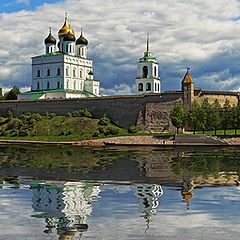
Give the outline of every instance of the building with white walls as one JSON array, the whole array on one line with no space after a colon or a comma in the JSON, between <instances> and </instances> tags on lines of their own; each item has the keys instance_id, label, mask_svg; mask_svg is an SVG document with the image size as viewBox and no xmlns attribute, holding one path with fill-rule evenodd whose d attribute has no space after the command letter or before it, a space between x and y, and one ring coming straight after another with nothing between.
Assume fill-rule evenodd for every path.
<instances>
[{"instance_id":1,"label":"building with white walls","mask_svg":"<svg viewBox=\"0 0 240 240\"><path fill-rule=\"evenodd\" d=\"M32 57L32 80L31 91L19 94L18 99L21 100L25 99L30 100L39 99L72 98L95 97L100 97L99 89L100 87L100 82L94 79L93 66L93 61L87 58L87 52L88 40L83 35L83 31L77 40L75 37L75 32L68 22L68 19L66 15L64 24L58 32L59 42L54 37L50 28L49 34L44 42L45 46L45 54L38 56Z\"/></svg>"},{"instance_id":2,"label":"building with white walls","mask_svg":"<svg viewBox=\"0 0 240 240\"><path fill-rule=\"evenodd\" d=\"M135 82L136 92L139 96L141 94L160 93L161 91L161 84L159 75L158 62L156 58L152 56L152 54L149 50L149 35L147 35L147 48L145 53L144 51L144 56L138 60L138 71L136 79L135 77Z\"/></svg>"}]
</instances>

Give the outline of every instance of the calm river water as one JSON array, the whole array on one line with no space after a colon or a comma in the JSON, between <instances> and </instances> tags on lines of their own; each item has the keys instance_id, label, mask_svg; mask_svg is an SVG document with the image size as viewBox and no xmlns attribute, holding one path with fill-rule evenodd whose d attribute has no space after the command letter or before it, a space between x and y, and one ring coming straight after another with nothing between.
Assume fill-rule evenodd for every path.
<instances>
[{"instance_id":1,"label":"calm river water","mask_svg":"<svg viewBox=\"0 0 240 240\"><path fill-rule=\"evenodd\" d=\"M172 151L163 151L155 149L90 149L82 149L71 147L50 147L0 146L0 240L56 239L63 240L86 239L109 240L156 239L189 239L228 240L239 239L240 233L240 189L239 184L240 162L240 150L236 149L192 149L187 151L183 149Z\"/></svg>"}]
</instances>

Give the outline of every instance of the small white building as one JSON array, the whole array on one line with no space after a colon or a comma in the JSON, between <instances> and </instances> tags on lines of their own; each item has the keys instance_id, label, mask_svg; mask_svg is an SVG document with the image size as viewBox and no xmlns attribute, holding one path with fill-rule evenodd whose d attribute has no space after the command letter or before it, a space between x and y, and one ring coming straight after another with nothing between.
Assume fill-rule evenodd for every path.
<instances>
[{"instance_id":1,"label":"small white building","mask_svg":"<svg viewBox=\"0 0 240 240\"><path fill-rule=\"evenodd\" d=\"M140 95L141 94L160 93L161 91L161 84L159 74L158 63L156 58L152 56L152 54L149 50L149 36L147 36L147 49L143 57L139 59L138 66L138 71L137 76L135 79L135 81L136 93Z\"/></svg>"},{"instance_id":2,"label":"small white building","mask_svg":"<svg viewBox=\"0 0 240 240\"><path fill-rule=\"evenodd\" d=\"M58 32L58 36L59 40L58 45L56 40L52 34L51 29L47 37L44 42L45 44L45 54L38 56L32 57L32 82L31 91L19 94L18 97L19 100L28 99L28 100L41 99L68 98L99 97L100 95L99 90L100 86L100 82L94 79L93 68L93 61L87 58L87 50L88 40L83 35L82 30L80 37L76 40L74 31L68 22L67 16L66 15L64 25Z\"/></svg>"}]
</instances>

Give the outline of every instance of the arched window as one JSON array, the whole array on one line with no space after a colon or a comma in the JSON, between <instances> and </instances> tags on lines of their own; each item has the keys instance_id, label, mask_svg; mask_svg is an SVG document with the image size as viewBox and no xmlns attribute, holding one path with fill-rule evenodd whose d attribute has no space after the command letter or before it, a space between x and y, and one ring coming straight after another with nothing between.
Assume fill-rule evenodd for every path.
<instances>
[{"instance_id":1,"label":"arched window","mask_svg":"<svg viewBox=\"0 0 240 240\"><path fill-rule=\"evenodd\" d=\"M71 53L72 50L72 46L70 44L69 46L69 52Z\"/></svg>"},{"instance_id":2,"label":"arched window","mask_svg":"<svg viewBox=\"0 0 240 240\"><path fill-rule=\"evenodd\" d=\"M76 69L73 69L73 77L76 77Z\"/></svg>"},{"instance_id":3,"label":"arched window","mask_svg":"<svg viewBox=\"0 0 240 240\"><path fill-rule=\"evenodd\" d=\"M50 76L50 69L47 69L47 76Z\"/></svg>"},{"instance_id":4,"label":"arched window","mask_svg":"<svg viewBox=\"0 0 240 240\"><path fill-rule=\"evenodd\" d=\"M148 76L148 68L149 67L145 66L143 68L143 73L142 77L145 78L149 77Z\"/></svg>"},{"instance_id":5,"label":"arched window","mask_svg":"<svg viewBox=\"0 0 240 240\"><path fill-rule=\"evenodd\" d=\"M68 53L68 45L66 45L66 53Z\"/></svg>"},{"instance_id":6,"label":"arched window","mask_svg":"<svg viewBox=\"0 0 240 240\"><path fill-rule=\"evenodd\" d=\"M143 83L139 83L138 86L138 91L143 91Z\"/></svg>"},{"instance_id":7,"label":"arched window","mask_svg":"<svg viewBox=\"0 0 240 240\"><path fill-rule=\"evenodd\" d=\"M155 83L155 91L157 91L157 83Z\"/></svg>"},{"instance_id":8,"label":"arched window","mask_svg":"<svg viewBox=\"0 0 240 240\"><path fill-rule=\"evenodd\" d=\"M69 87L69 81L67 81L67 90Z\"/></svg>"},{"instance_id":9,"label":"arched window","mask_svg":"<svg viewBox=\"0 0 240 240\"><path fill-rule=\"evenodd\" d=\"M81 81L80 86L80 90L83 91L83 83Z\"/></svg>"},{"instance_id":10,"label":"arched window","mask_svg":"<svg viewBox=\"0 0 240 240\"><path fill-rule=\"evenodd\" d=\"M160 92L160 84L158 84L158 92Z\"/></svg>"},{"instance_id":11,"label":"arched window","mask_svg":"<svg viewBox=\"0 0 240 240\"><path fill-rule=\"evenodd\" d=\"M82 70L80 70L80 78L82 78L83 77Z\"/></svg>"},{"instance_id":12,"label":"arched window","mask_svg":"<svg viewBox=\"0 0 240 240\"><path fill-rule=\"evenodd\" d=\"M154 70L154 76L157 77L157 67L155 65Z\"/></svg>"},{"instance_id":13,"label":"arched window","mask_svg":"<svg viewBox=\"0 0 240 240\"><path fill-rule=\"evenodd\" d=\"M37 77L40 77L40 70L37 70Z\"/></svg>"},{"instance_id":14,"label":"arched window","mask_svg":"<svg viewBox=\"0 0 240 240\"><path fill-rule=\"evenodd\" d=\"M76 82L74 80L74 91L76 88Z\"/></svg>"},{"instance_id":15,"label":"arched window","mask_svg":"<svg viewBox=\"0 0 240 240\"><path fill-rule=\"evenodd\" d=\"M151 91L151 83L147 83L146 86L146 91Z\"/></svg>"},{"instance_id":16,"label":"arched window","mask_svg":"<svg viewBox=\"0 0 240 240\"><path fill-rule=\"evenodd\" d=\"M50 82L47 82L47 89L50 89Z\"/></svg>"},{"instance_id":17,"label":"arched window","mask_svg":"<svg viewBox=\"0 0 240 240\"><path fill-rule=\"evenodd\" d=\"M38 81L37 86L38 91L40 88L40 83Z\"/></svg>"},{"instance_id":18,"label":"arched window","mask_svg":"<svg viewBox=\"0 0 240 240\"><path fill-rule=\"evenodd\" d=\"M79 47L79 55L81 55L81 49Z\"/></svg>"},{"instance_id":19,"label":"arched window","mask_svg":"<svg viewBox=\"0 0 240 240\"><path fill-rule=\"evenodd\" d=\"M66 76L69 76L69 68L66 68Z\"/></svg>"},{"instance_id":20,"label":"arched window","mask_svg":"<svg viewBox=\"0 0 240 240\"><path fill-rule=\"evenodd\" d=\"M57 88L60 88L60 82L58 80L57 84Z\"/></svg>"},{"instance_id":21,"label":"arched window","mask_svg":"<svg viewBox=\"0 0 240 240\"><path fill-rule=\"evenodd\" d=\"M57 74L59 77L61 73L60 68L57 68Z\"/></svg>"}]
</instances>

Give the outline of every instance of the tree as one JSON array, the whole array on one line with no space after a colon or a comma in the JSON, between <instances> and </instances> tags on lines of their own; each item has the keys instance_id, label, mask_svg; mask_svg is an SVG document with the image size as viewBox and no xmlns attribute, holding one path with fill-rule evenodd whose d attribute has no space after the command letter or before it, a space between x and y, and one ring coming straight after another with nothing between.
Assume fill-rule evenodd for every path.
<instances>
[{"instance_id":1,"label":"tree","mask_svg":"<svg viewBox=\"0 0 240 240\"><path fill-rule=\"evenodd\" d=\"M204 121L204 115L202 113L202 109L200 105L195 101L192 104L190 109L188 113L188 117L187 118L189 127L193 129L193 133L195 134L197 129L203 129Z\"/></svg>"},{"instance_id":2,"label":"tree","mask_svg":"<svg viewBox=\"0 0 240 240\"><path fill-rule=\"evenodd\" d=\"M210 125L215 131L215 136L216 134L217 128L220 128L221 126L221 106L218 100L216 99L212 105L211 108L212 110L209 117Z\"/></svg>"},{"instance_id":3,"label":"tree","mask_svg":"<svg viewBox=\"0 0 240 240\"><path fill-rule=\"evenodd\" d=\"M173 126L177 128L177 135L179 132L179 128L183 128L185 123L186 115L185 109L184 109L182 105L177 104L177 105L174 106L170 114L170 118Z\"/></svg>"},{"instance_id":4,"label":"tree","mask_svg":"<svg viewBox=\"0 0 240 240\"><path fill-rule=\"evenodd\" d=\"M232 108L228 99L227 98L222 109L221 114L222 112L221 116L222 120L221 124L223 129L224 129L224 135L226 135L226 130L230 128L232 124Z\"/></svg>"},{"instance_id":5,"label":"tree","mask_svg":"<svg viewBox=\"0 0 240 240\"><path fill-rule=\"evenodd\" d=\"M211 120L212 122L211 116L212 110L211 106L208 101L208 99L204 99L204 100L201 107L201 124L203 132L204 135L205 130L208 130L211 126Z\"/></svg>"},{"instance_id":6,"label":"tree","mask_svg":"<svg viewBox=\"0 0 240 240\"><path fill-rule=\"evenodd\" d=\"M237 129L240 128L240 104L237 104L239 105L233 107L232 110L232 126L233 126L235 131L235 135L237 135Z\"/></svg>"},{"instance_id":7,"label":"tree","mask_svg":"<svg viewBox=\"0 0 240 240\"><path fill-rule=\"evenodd\" d=\"M5 93L4 96L5 100L17 100L17 96L20 92L19 88L16 86L14 86L10 91Z\"/></svg>"}]
</instances>

